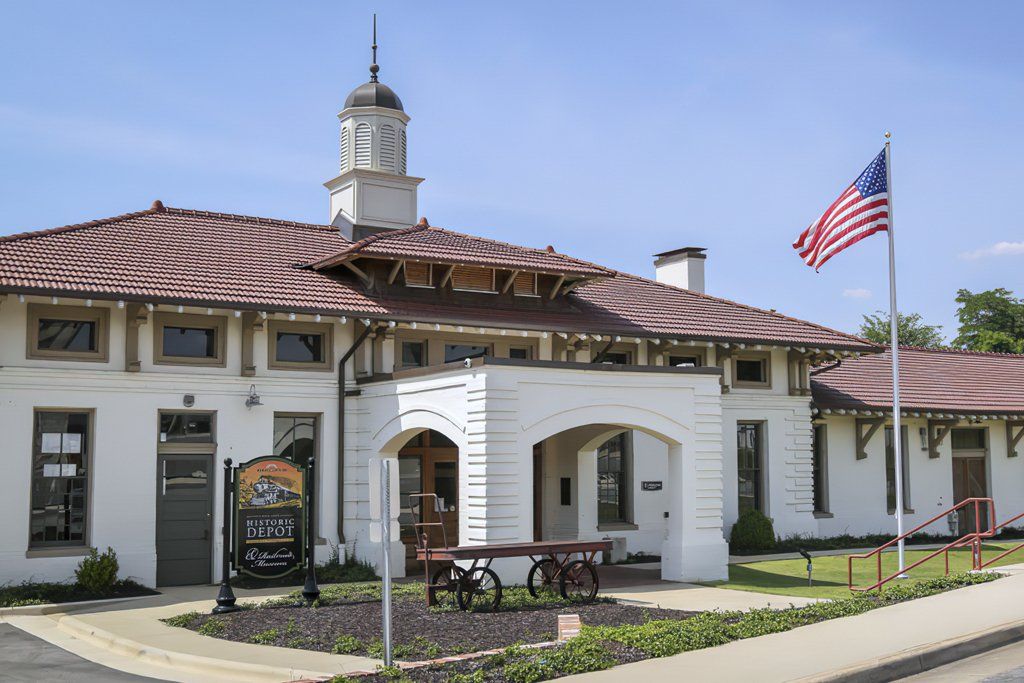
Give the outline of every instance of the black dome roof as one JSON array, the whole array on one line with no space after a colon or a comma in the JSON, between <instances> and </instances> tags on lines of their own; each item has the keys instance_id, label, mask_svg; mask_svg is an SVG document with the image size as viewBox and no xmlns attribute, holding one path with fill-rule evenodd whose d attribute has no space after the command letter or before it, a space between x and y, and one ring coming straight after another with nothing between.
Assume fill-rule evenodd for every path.
<instances>
[{"instance_id":1,"label":"black dome roof","mask_svg":"<svg viewBox=\"0 0 1024 683\"><path fill-rule=\"evenodd\" d=\"M355 107L381 107L405 112L401 100L392 89L380 82L372 81L360 85L350 93L346 99L344 109Z\"/></svg>"}]
</instances>

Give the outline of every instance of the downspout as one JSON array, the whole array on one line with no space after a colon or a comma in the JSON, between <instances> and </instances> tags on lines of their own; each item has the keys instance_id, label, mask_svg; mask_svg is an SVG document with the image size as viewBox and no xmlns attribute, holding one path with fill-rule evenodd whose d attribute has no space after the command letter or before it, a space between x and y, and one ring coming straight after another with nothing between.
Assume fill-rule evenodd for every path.
<instances>
[{"instance_id":1,"label":"downspout","mask_svg":"<svg viewBox=\"0 0 1024 683\"><path fill-rule=\"evenodd\" d=\"M356 339L339 361L338 368L338 459L337 492L338 499L337 506L338 511L337 524L337 531L340 545L345 545L344 526L344 513L345 433L345 367L347 362L359 348L365 340L374 330L374 325L368 325Z\"/></svg>"}]
</instances>

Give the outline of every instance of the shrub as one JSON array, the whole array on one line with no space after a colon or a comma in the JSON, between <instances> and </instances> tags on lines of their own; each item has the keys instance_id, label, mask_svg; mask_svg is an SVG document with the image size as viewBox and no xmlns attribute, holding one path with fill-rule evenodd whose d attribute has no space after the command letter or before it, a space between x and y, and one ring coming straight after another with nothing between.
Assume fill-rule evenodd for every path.
<instances>
[{"instance_id":1,"label":"shrub","mask_svg":"<svg viewBox=\"0 0 1024 683\"><path fill-rule=\"evenodd\" d=\"M101 595L111 593L116 585L119 566L115 551L109 547L101 556L95 548L91 548L88 556L82 559L75 572L77 586L87 592Z\"/></svg>"},{"instance_id":2,"label":"shrub","mask_svg":"<svg viewBox=\"0 0 1024 683\"><path fill-rule=\"evenodd\" d=\"M771 520L760 511L751 509L744 512L738 519L732 528L730 540L730 551L738 553L763 552L774 548L776 541Z\"/></svg>"}]
</instances>

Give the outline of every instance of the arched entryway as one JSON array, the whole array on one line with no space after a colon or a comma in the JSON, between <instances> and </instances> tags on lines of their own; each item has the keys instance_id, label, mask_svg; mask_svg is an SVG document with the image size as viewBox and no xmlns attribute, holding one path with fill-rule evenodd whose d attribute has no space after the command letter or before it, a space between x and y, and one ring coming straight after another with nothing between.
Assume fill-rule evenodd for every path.
<instances>
[{"instance_id":1,"label":"arched entryway","mask_svg":"<svg viewBox=\"0 0 1024 683\"><path fill-rule=\"evenodd\" d=\"M420 493L434 493L437 497L440 515L428 505L423 507L423 519L430 522L443 521L443 527L426 527L432 545L439 546L445 543L454 546L459 544L459 511L458 446L439 431L426 430L412 437L398 452L400 506L399 519L401 539L406 549L406 572L411 573L421 571L421 564L415 560L416 541L414 524L420 513L422 500L411 496Z\"/></svg>"}]
</instances>

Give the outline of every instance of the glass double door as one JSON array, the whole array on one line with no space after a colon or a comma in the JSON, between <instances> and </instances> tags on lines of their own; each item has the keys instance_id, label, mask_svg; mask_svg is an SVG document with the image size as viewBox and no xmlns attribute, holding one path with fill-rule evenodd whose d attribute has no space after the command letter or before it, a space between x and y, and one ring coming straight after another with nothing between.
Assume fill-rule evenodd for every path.
<instances>
[{"instance_id":1,"label":"glass double door","mask_svg":"<svg viewBox=\"0 0 1024 683\"><path fill-rule=\"evenodd\" d=\"M422 565L415 559L416 539L416 530L413 524L417 521L433 522L442 521L444 526L421 527L421 534L427 533L430 547L458 546L459 505L458 494L458 450L452 442L439 433L430 431L416 436L399 453L400 524L401 540L405 545L407 572L419 571ZM431 498L412 498L417 493L434 493L437 497L436 509Z\"/></svg>"}]
</instances>

